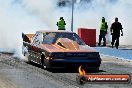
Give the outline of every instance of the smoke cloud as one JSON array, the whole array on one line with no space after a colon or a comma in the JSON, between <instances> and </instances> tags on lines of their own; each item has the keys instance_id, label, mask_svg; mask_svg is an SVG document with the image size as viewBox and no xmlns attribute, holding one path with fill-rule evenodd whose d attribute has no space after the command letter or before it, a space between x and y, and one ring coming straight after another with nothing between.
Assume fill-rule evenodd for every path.
<instances>
[{"instance_id":1,"label":"smoke cloud","mask_svg":"<svg viewBox=\"0 0 132 88\"><path fill-rule=\"evenodd\" d=\"M66 28L69 32L71 29L71 6L62 7L58 7L57 4L57 0L8 0L0 0L0 50L9 51L14 51L17 53L14 55L20 55L21 53L21 49L22 41L21 34L22 32L27 33L35 33L35 31L45 29L53 30L57 30L56 22L58 21L59 17L63 16L66 22ZM99 29L99 28L102 16L105 17L107 22L108 22L109 28L113 21L114 22L114 17L118 17L120 22L122 23L124 34L124 36L120 38L120 44L127 45L132 45L132 37L131 32L132 34L131 25L132 18L131 17L132 13L131 8L132 10L132 4L131 0L82 0L77 0L77 3L74 4L74 32L77 32L77 28L83 27L88 28L95 28L97 31L97 39L98 41ZM109 41L110 43L111 36L110 38L110 34L107 35Z\"/></svg>"},{"instance_id":2,"label":"smoke cloud","mask_svg":"<svg viewBox=\"0 0 132 88\"><path fill-rule=\"evenodd\" d=\"M118 17L120 22L122 23L124 34L124 36L120 38L120 44L124 45L132 45L131 33L132 31L130 27L131 27L131 23L132 17L131 19L132 11L131 11L127 9L132 9L132 4L131 0L94 0L76 0L76 2L74 5L74 32L77 32L77 28L82 27L90 28L94 28L97 29L97 39L98 41L99 29L99 28L102 16L105 17L107 22L108 22L109 28L114 21L115 17ZM41 17L42 21L48 25L51 29L57 29L56 25L55 25L58 20L60 16L63 16L66 22L66 28L69 32L71 29L71 6L63 7L61 8L57 7L57 1L60 1L58 0L38 0L37 2L33 0L22 0L22 3L24 7L25 8L29 11L37 13L38 16ZM109 32L107 36L109 44L111 40L111 36Z\"/></svg>"},{"instance_id":3,"label":"smoke cloud","mask_svg":"<svg viewBox=\"0 0 132 88\"><path fill-rule=\"evenodd\" d=\"M21 53L22 39L21 34L22 36L22 32L27 33L32 32L30 33L34 33L36 31L46 27L46 25L41 21L39 17L37 17L34 15L29 13L22 8L21 5L18 4L20 3L13 0L0 0L0 51L3 52L15 52L15 56L16 56L20 57Z\"/></svg>"}]
</instances>

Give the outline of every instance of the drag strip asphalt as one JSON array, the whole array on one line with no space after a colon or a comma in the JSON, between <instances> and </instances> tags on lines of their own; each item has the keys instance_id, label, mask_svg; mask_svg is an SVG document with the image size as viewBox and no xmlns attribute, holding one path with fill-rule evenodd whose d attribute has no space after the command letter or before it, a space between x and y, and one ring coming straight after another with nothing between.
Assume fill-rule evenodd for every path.
<instances>
[{"instance_id":1,"label":"drag strip asphalt","mask_svg":"<svg viewBox=\"0 0 132 88\"><path fill-rule=\"evenodd\" d=\"M128 47L119 47L119 49L107 47L95 47L95 49L99 52L101 53L99 54L102 54L115 57L123 59L132 60L132 47L126 48Z\"/></svg>"},{"instance_id":2,"label":"drag strip asphalt","mask_svg":"<svg viewBox=\"0 0 132 88\"><path fill-rule=\"evenodd\" d=\"M12 55L3 53L0 53L0 88L98 88L132 88L132 83L128 84L91 84L85 83L87 84L81 85L77 84L76 79L76 77L78 73L78 71L73 72L75 71L70 72L63 70L50 70L52 71L42 69L41 66L34 64L28 64L24 61L23 60L14 58ZM87 74L125 74L130 74L132 78L132 62L119 59L107 56L105 56L101 55L102 61L102 63L100 67L100 71L96 72L87 72ZM73 69L76 70L78 69Z\"/></svg>"}]
</instances>

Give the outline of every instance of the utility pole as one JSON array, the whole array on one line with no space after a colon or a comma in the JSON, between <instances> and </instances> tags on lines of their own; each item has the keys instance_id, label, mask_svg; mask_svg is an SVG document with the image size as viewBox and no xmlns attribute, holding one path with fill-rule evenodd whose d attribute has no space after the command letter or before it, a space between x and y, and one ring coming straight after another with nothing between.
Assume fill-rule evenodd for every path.
<instances>
[{"instance_id":1,"label":"utility pole","mask_svg":"<svg viewBox=\"0 0 132 88\"><path fill-rule=\"evenodd\" d=\"M73 18L74 6L74 0L72 0L72 13L71 24L71 30L73 33Z\"/></svg>"}]
</instances>

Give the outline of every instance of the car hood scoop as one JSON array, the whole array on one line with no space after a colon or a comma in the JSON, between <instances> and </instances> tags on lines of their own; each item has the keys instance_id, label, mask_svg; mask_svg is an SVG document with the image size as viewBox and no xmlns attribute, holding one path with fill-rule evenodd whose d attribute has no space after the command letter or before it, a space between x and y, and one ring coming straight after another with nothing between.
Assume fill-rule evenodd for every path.
<instances>
[{"instance_id":1,"label":"car hood scoop","mask_svg":"<svg viewBox=\"0 0 132 88\"><path fill-rule=\"evenodd\" d=\"M59 47L60 49L69 50L78 50L79 48L79 46L77 42L69 39L67 38L60 38L56 41L55 45Z\"/></svg>"}]
</instances>

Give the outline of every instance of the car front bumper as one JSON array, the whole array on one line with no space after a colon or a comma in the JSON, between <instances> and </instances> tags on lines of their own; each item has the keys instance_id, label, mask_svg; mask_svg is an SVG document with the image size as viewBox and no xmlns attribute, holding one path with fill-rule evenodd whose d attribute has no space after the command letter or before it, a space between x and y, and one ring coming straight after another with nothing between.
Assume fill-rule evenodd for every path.
<instances>
[{"instance_id":1,"label":"car front bumper","mask_svg":"<svg viewBox=\"0 0 132 88\"><path fill-rule=\"evenodd\" d=\"M51 59L53 60L45 60L45 65L46 63L47 67L56 68L69 68L67 67L72 68L76 68L77 67L78 68L81 64L83 67L90 68L96 68L100 67L101 61L101 59L95 60L83 60L79 59L81 60L66 59L53 59L55 60Z\"/></svg>"}]
</instances>

